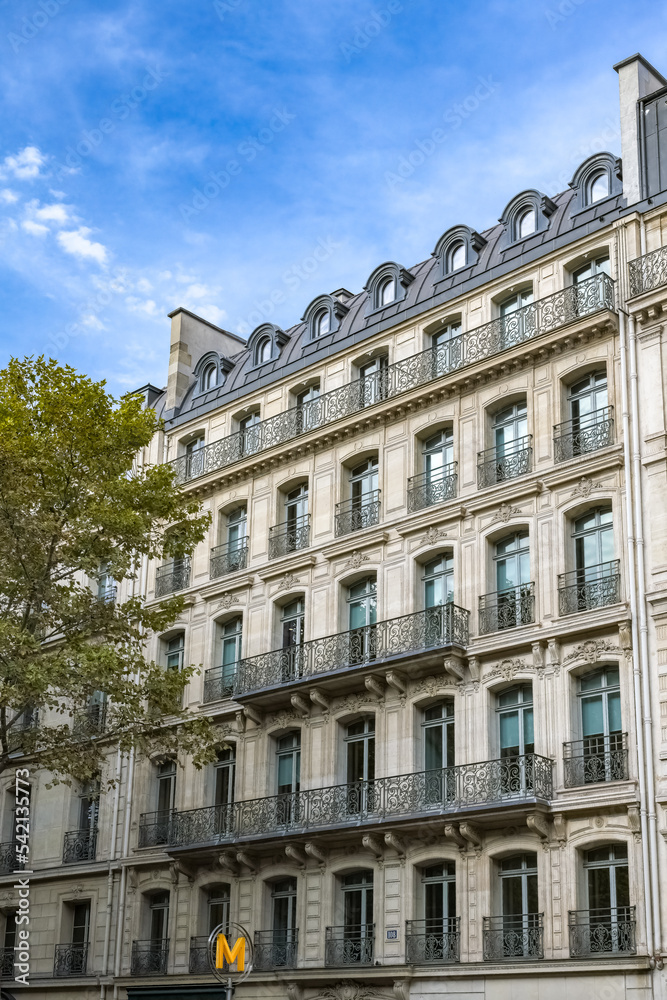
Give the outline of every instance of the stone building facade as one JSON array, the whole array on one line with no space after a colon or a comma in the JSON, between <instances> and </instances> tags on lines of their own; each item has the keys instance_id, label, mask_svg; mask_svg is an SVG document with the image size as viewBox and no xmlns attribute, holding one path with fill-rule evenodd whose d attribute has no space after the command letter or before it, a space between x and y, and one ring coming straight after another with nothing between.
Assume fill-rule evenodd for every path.
<instances>
[{"instance_id":1,"label":"stone building facade","mask_svg":"<svg viewBox=\"0 0 667 1000\"><path fill-rule=\"evenodd\" d=\"M31 994L37 997L223 997L205 964L210 929L229 920L246 926L255 940L254 970L237 997L339 1000L511 997L665 998L667 760L667 350L661 317L667 302L667 186L662 131L667 81L639 55L620 63L622 160L602 152L585 160L560 196L525 190L508 204L498 225L481 233L463 224L446 231L428 260L411 268L387 261L356 295L341 289L313 300L299 323L286 331L264 323L244 342L180 308L173 315L168 387L143 390L166 424L141 461L173 462L183 489L197 494L213 515L209 538L189 560L146 566L135 585L149 602L182 591L187 608L169 633L151 638L147 655L173 670L186 661L202 667L184 693L188 709L215 718L223 741L217 763L198 772L185 760L108 758L118 788L91 806L90 790L34 785ZM6 867L0 881L5 995L24 996L11 970L15 880ZM4 794L3 842L11 858L13 783Z\"/></svg>"}]
</instances>

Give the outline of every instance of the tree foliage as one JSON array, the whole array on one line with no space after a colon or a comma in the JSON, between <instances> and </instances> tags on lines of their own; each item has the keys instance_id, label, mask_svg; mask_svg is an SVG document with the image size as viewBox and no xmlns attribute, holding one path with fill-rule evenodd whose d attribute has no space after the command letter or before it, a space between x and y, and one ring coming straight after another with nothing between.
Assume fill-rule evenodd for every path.
<instances>
[{"instance_id":1,"label":"tree foliage","mask_svg":"<svg viewBox=\"0 0 667 1000\"><path fill-rule=\"evenodd\" d=\"M180 597L145 605L141 591L141 567L147 558L186 556L205 535L211 517L176 486L169 465L145 465L141 458L161 424L154 411L136 394L116 400L107 393L104 382L95 382L67 366L41 358L12 359L0 375L0 772L15 764L16 751L32 756L58 780L90 780L100 773L110 746L149 752L189 752L198 764L212 758L217 735L208 721L180 710L183 689L194 668L171 672L145 659L145 635L168 629L184 606ZM116 582L129 581L127 599L101 600L92 584L104 564ZM107 700L105 728L86 725L90 702L102 692ZM37 712L38 725L27 725Z\"/></svg>"}]
</instances>

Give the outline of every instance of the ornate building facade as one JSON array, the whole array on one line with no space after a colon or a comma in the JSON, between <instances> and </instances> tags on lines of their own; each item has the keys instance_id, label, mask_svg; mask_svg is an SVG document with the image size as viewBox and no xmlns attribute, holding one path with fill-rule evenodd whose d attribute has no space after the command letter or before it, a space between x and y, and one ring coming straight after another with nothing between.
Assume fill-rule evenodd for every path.
<instances>
[{"instance_id":1,"label":"ornate building facade","mask_svg":"<svg viewBox=\"0 0 667 1000\"><path fill-rule=\"evenodd\" d=\"M170 670L185 662L202 665L185 694L188 709L214 718L222 733L218 762L198 772L185 760L109 759L118 787L96 805L89 790L34 785L31 994L40 997L218 998L225 995L206 967L209 930L230 920L248 927L255 940L254 972L237 991L238 999L347 1000L510 997L667 998L663 958L667 920L667 412L665 399L667 276L666 80L639 55L620 63L622 157L597 153L578 167L567 191L551 198L533 189L516 196L490 231L457 224L441 237L428 260L410 268L393 261L376 268L362 291L321 294L288 331L265 323L245 342L182 309L173 312L168 386L143 390L166 424L141 461L172 462L183 489L198 495L212 515L210 537L188 560L145 566L137 587L149 602L180 591L187 607L170 633L152 637L147 654ZM10 873L0 876L5 991L18 998L27 992L11 980L18 893ZM11 787L5 790L4 845L11 858ZM103 729L103 706L92 713Z\"/></svg>"}]
</instances>

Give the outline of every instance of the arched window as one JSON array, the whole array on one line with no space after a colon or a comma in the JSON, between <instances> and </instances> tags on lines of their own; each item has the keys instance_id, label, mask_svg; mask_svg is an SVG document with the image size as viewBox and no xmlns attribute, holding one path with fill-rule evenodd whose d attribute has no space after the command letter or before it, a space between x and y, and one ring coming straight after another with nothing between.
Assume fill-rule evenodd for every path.
<instances>
[{"instance_id":1,"label":"arched window","mask_svg":"<svg viewBox=\"0 0 667 1000\"><path fill-rule=\"evenodd\" d=\"M386 279L380 286L378 290L378 303L379 307L383 307L393 302L396 297L396 281L393 276Z\"/></svg>"},{"instance_id":2,"label":"arched window","mask_svg":"<svg viewBox=\"0 0 667 1000\"><path fill-rule=\"evenodd\" d=\"M457 962L459 957L459 920L456 915L455 863L449 860L426 866L421 869L421 908L424 916L422 920L407 921L406 942L407 962L413 964L421 964L433 962Z\"/></svg>"},{"instance_id":3,"label":"arched window","mask_svg":"<svg viewBox=\"0 0 667 1000\"><path fill-rule=\"evenodd\" d=\"M447 269L448 273L453 272L465 267L466 263L466 248L463 242L455 244L450 250L448 256L448 265Z\"/></svg>"},{"instance_id":4,"label":"arched window","mask_svg":"<svg viewBox=\"0 0 667 1000\"><path fill-rule=\"evenodd\" d=\"M608 197L610 193L609 176L607 171L600 171L592 176L588 185L588 203L593 204Z\"/></svg>"},{"instance_id":5,"label":"arched window","mask_svg":"<svg viewBox=\"0 0 667 1000\"><path fill-rule=\"evenodd\" d=\"M270 338L266 337L259 341L256 350L256 362L258 365L263 364L271 360L272 352L272 346Z\"/></svg>"},{"instance_id":6,"label":"arched window","mask_svg":"<svg viewBox=\"0 0 667 1000\"><path fill-rule=\"evenodd\" d=\"M201 385L204 392L209 390L215 387L217 383L217 369L215 364L210 364L205 367L202 376Z\"/></svg>"},{"instance_id":7,"label":"arched window","mask_svg":"<svg viewBox=\"0 0 667 1000\"><path fill-rule=\"evenodd\" d=\"M516 228L516 233L517 239L523 239L532 234L536 231L536 214L534 208L531 207L520 213L517 219Z\"/></svg>"},{"instance_id":8,"label":"arched window","mask_svg":"<svg viewBox=\"0 0 667 1000\"><path fill-rule=\"evenodd\" d=\"M324 336L330 332L331 322L329 311L325 309L318 313L315 319L313 326L314 336L317 338Z\"/></svg>"}]
</instances>

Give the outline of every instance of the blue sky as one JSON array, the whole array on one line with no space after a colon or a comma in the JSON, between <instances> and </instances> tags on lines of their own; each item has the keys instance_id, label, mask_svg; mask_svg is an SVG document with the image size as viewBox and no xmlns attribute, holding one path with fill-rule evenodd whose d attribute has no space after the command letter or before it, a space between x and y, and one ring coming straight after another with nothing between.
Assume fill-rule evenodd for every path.
<instances>
[{"instance_id":1,"label":"blue sky","mask_svg":"<svg viewBox=\"0 0 667 1000\"><path fill-rule=\"evenodd\" d=\"M667 7L644 0L480 0L455 4L445 0L179 0L110 0L100 5L77 0L0 0L0 286L2 293L1 357L44 352L97 378L106 378L113 393L166 380L170 310L181 305L242 336L266 318L286 328L299 319L314 296L344 286L356 293L378 263L391 258L408 267L428 257L442 231L464 222L479 230L494 224L510 197L528 186L553 194L565 188L578 162L602 147L620 154L617 79L611 65L638 50L667 74Z\"/></svg>"}]
</instances>

